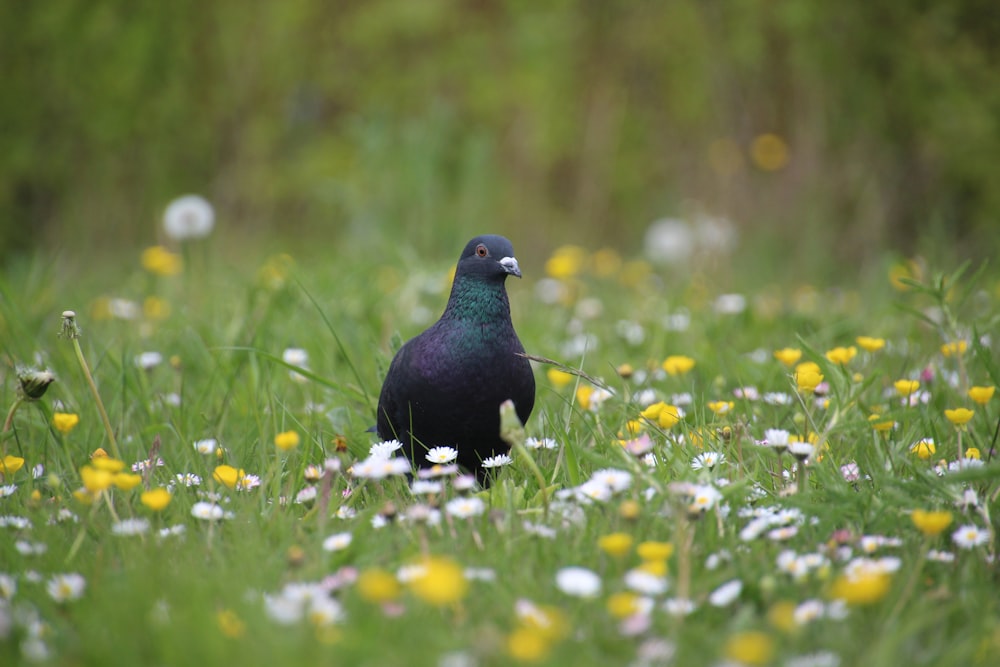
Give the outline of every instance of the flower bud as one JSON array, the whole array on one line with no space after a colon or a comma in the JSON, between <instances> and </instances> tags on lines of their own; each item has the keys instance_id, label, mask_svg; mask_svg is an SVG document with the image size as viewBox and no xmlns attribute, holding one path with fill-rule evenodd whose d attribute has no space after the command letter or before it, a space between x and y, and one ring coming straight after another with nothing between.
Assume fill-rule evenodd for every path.
<instances>
[{"instance_id":1,"label":"flower bud","mask_svg":"<svg viewBox=\"0 0 1000 667\"><path fill-rule=\"evenodd\" d=\"M55 379L54 374L50 371L23 370L17 375L21 391L26 399L31 400L38 400L44 395L48 387Z\"/></svg>"}]
</instances>

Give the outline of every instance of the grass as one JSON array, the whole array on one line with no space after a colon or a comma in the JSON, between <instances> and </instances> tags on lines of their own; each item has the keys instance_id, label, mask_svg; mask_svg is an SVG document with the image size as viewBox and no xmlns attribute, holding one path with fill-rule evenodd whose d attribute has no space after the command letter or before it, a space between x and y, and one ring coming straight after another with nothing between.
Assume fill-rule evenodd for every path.
<instances>
[{"instance_id":1,"label":"grass","mask_svg":"<svg viewBox=\"0 0 1000 667\"><path fill-rule=\"evenodd\" d=\"M10 270L1 283L0 320L6 366L0 397L8 407L18 399L15 367L49 368L57 378L40 400L20 404L2 441L8 468L0 501L0 662L18 664L42 658L58 664L306 664L317 661L362 665L635 664L937 665L997 663L1000 653L996 558L998 468L994 459L1000 399L972 400L969 387L1000 385L993 333L999 312L996 277L984 272L914 273L894 290L885 279L832 290L747 284L740 300L721 301L708 279L673 276L607 255L562 251L542 285L542 267L525 267L526 281L510 285L515 323L528 350L586 373L565 375L539 363L537 404L526 434L555 440L554 450L515 446L514 463L499 470L479 515L420 519L465 493L446 482L438 495L414 497L404 477L358 480L347 469L368 454L379 382L395 347L435 318L447 297L447 261L405 274L391 256L375 264L346 252L313 265L277 255L252 268L213 264L204 248L191 247L180 274L162 263L145 272L108 267L70 278L39 258ZM160 459L130 491L89 478L95 451L112 446L71 340L58 338L62 310L76 309L82 353L92 371L125 464ZM807 479L793 471L794 458L759 443L772 428L812 441ZM824 377L818 393L796 387L796 370L772 355L786 346L799 351ZM557 583L570 566L595 572L601 590L578 596ZM78 598L61 600L47 586L59 573L79 573L86 583ZM214 477L223 463L260 479L256 488L235 491ZM951 522L937 534L911 518L913 509L947 511ZM142 502L143 490L171 487L170 503L157 512ZM951 536L962 524L978 527L983 543L966 549ZM691 370L671 376L660 365L671 354L695 360ZM945 471L968 447L977 449L981 466ZM964 430L954 426L943 411L961 406L975 410ZM641 419L641 411L660 401L680 420ZM139 535L116 535L114 526L134 518L149 521ZM695 470L691 461L708 451L724 455L724 463ZM911 406L894 387L898 379L919 379ZM593 479L609 469L626 481L617 492ZM203 521L191 513L214 503L227 518ZM336 533L351 535L345 549L325 550L323 542ZM274 438L294 430L299 445L281 451ZM933 438L935 452L924 460L910 447ZM856 337L881 337L886 347L868 352ZM651 446L655 468L626 450ZM161 360L142 369L136 360L142 352L158 352ZM307 363L285 361L288 347L305 350ZM331 470L317 481L308 467L329 461ZM184 487L177 474L199 475L200 486ZM208 455L196 452L195 441L216 439ZM314 500L295 502L310 485L318 489ZM941 345L958 341L967 347L946 355ZM79 416L76 426L60 422L57 413Z\"/></svg>"}]
</instances>

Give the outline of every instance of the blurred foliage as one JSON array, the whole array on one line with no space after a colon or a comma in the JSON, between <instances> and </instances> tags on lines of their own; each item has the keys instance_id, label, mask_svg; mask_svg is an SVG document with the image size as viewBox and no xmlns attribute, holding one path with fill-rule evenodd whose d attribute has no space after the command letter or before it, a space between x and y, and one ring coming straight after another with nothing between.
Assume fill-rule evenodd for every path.
<instances>
[{"instance_id":1,"label":"blurred foliage","mask_svg":"<svg viewBox=\"0 0 1000 667\"><path fill-rule=\"evenodd\" d=\"M994 163L1000 151L1000 19L993 0L818 3L807 0L672 1L386 0L247 2L49 0L0 4L0 59L4 64L0 118L0 258L30 247L108 248L149 242L164 205L176 195L197 191L215 202L221 224L245 238L279 233L285 238L366 244L401 236L423 251L486 229L504 231L525 248L545 250L566 241L636 247L651 220L702 213L731 218L746 239L774 244L781 255L819 253L833 260L868 260L886 248L919 252L918 239L945 240L955 253L987 256L995 251L1000 202Z\"/></svg>"}]
</instances>

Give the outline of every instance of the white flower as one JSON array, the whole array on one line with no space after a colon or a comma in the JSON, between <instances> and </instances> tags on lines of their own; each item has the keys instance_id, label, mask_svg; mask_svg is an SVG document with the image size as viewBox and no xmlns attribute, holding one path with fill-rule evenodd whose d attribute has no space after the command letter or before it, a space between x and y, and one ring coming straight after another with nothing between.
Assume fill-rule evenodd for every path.
<instances>
[{"instance_id":1,"label":"white flower","mask_svg":"<svg viewBox=\"0 0 1000 667\"><path fill-rule=\"evenodd\" d=\"M798 533L798 527L794 525L790 526L785 526L773 529L767 533L767 537L773 541L782 541L790 539Z\"/></svg>"},{"instance_id":2,"label":"white flower","mask_svg":"<svg viewBox=\"0 0 1000 667\"><path fill-rule=\"evenodd\" d=\"M710 470L725 462L725 455L714 451L708 451L700 454L692 460L691 464L692 470L699 470L706 468Z\"/></svg>"},{"instance_id":3,"label":"white flower","mask_svg":"<svg viewBox=\"0 0 1000 667\"><path fill-rule=\"evenodd\" d=\"M26 556L37 555L41 555L47 552L48 548L47 544L40 542L29 542L25 540L17 540L15 543L15 549L21 554Z\"/></svg>"},{"instance_id":4,"label":"white flower","mask_svg":"<svg viewBox=\"0 0 1000 667\"><path fill-rule=\"evenodd\" d=\"M494 456L486 458L481 463L482 468L495 468L505 466L511 464L513 460L508 454L499 454Z\"/></svg>"},{"instance_id":5,"label":"white flower","mask_svg":"<svg viewBox=\"0 0 1000 667\"><path fill-rule=\"evenodd\" d=\"M796 441L788 444L788 449L791 454L800 461L804 461L810 457L813 453L815 448L813 444L808 442Z\"/></svg>"},{"instance_id":6,"label":"white flower","mask_svg":"<svg viewBox=\"0 0 1000 667\"><path fill-rule=\"evenodd\" d=\"M315 500L318 494L317 488L313 485L308 485L300 490L296 495L294 501L297 504L303 504Z\"/></svg>"},{"instance_id":7,"label":"white flower","mask_svg":"<svg viewBox=\"0 0 1000 667\"><path fill-rule=\"evenodd\" d=\"M353 475L360 478L375 479L382 479L388 476L405 474L411 471L410 464L408 460L402 457L388 458L384 458L372 456L352 466L351 471Z\"/></svg>"},{"instance_id":8,"label":"white flower","mask_svg":"<svg viewBox=\"0 0 1000 667\"><path fill-rule=\"evenodd\" d=\"M530 449L554 449L558 448L558 444L553 438L544 438L528 437L525 443L526 447Z\"/></svg>"},{"instance_id":9,"label":"white flower","mask_svg":"<svg viewBox=\"0 0 1000 667\"><path fill-rule=\"evenodd\" d=\"M123 536L130 536L143 534L149 530L150 523L147 519L139 518L126 519L113 524L111 530L113 534Z\"/></svg>"},{"instance_id":10,"label":"white flower","mask_svg":"<svg viewBox=\"0 0 1000 667\"><path fill-rule=\"evenodd\" d=\"M821 651L814 653L791 657L785 660L783 667L840 667L841 661L839 655L830 651Z\"/></svg>"},{"instance_id":11,"label":"white flower","mask_svg":"<svg viewBox=\"0 0 1000 667\"><path fill-rule=\"evenodd\" d=\"M388 459L396 451L402 448L402 443L397 440L393 439L373 444L370 448L369 455L372 458ZM337 459L331 459L339 462Z\"/></svg>"},{"instance_id":12,"label":"white flower","mask_svg":"<svg viewBox=\"0 0 1000 667\"><path fill-rule=\"evenodd\" d=\"M443 489L443 485L441 482L428 480L418 480L413 481L410 488L412 495L435 494L441 493Z\"/></svg>"},{"instance_id":13,"label":"white flower","mask_svg":"<svg viewBox=\"0 0 1000 667\"><path fill-rule=\"evenodd\" d=\"M788 431L781 429L767 429L763 437L769 446L780 450L787 447L790 435Z\"/></svg>"},{"instance_id":14,"label":"white flower","mask_svg":"<svg viewBox=\"0 0 1000 667\"><path fill-rule=\"evenodd\" d=\"M949 563L954 562L955 558L954 553L937 550L929 550L927 554L927 559L931 561Z\"/></svg>"},{"instance_id":15,"label":"white flower","mask_svg":"<svg viewBox=\"0 0 1000 667\"><path fill-rule=\"evenodd\" d=\"M989 542L989 532L980 529L976 526L971 524L967 524L958 528L952 535L952 539L957 546L963 549L971 549Z\"/></svg>"},{"instance_id":16,"label":"white flower","mask_svg":"<svg viewBox=\"0 0 1000 667\"><path fill-rule=\"evenodd\" d=\"M548 539L555 539L557 535L557 530L543 524L524 521L522 525L525 532L531 534Z\"/></svg>"},{"instance_id":17,"label":"white flower","mask_svg":"<svg viewBox=\"0 0 1000 667\"><path fill-rule=\"evenodd\" d=\"M15 579L11 575L4 573L0 573L0 600L10 600L15 594L17 590L17 584ZM4 605L0 605L0 609L2 609ZM1 632L0 636L3 636Z\"/></svg>"},{"instance_id":18,"label":"white flower","mask_svg":"<svg viewBox=\"0 0 1000 667\"><path fill-rule=\"evenodd\" d=\"M768 392L763 395L762 400L767 404L780 406L792 404L793 399L791 395L783 392Z\"/></svg>"},{"instance_id":19,"label":"white flower","mask_svg":"<svg viewBox=\"0 0 1000 667\"><path fill-rule=\"evenodd\" d=\"M485 502L480 498L473 496L469 497L461 497L450 500L445 506L445 511L451 516L459 518L469 518L481 515L485 510Z\"/></svg>"},{"instance_id":20,"label":"white flower","mask_svg":"<svg viewBox=\"0 0 1000 667\"><path fill-rule=\"evenodd\" d=\"M556 572L556 584L560 591L568 595L580 597L592 597L598 595L601 589L601 578L591 570L581 567L565 567Z\"/></svg>"},{"instance_id":21,"label":"white flower","mask_svg":"<svg viewBox=\"0 0 1000 667\"><path fill-rule=\"evenodd\" d=\"M646 231L644 247L647 256L653 263L667 265L679 264L689 261L695 250L696 236L690 225L686 220L674 218L663 218L652 223Z\"/></svg>"},{"instance_id":22,"label":"white flower","mask_svg":"<svg viewBox=\"0 0 1000 667\"><path fill-rule=\"evenodd\" d=\"M158 534L160 538L164 538L176 536L182 536L186 530L186 526L183 524L177 524L172 526L166 527L159 530Z\"/></svg>"},{"instance_id":23,"label":"white flower","mask_svg":"<svg viewBox=\"0 0 1000 667\"><path fill-rule=\"evenodd\" d=\"M695 609L695 603L689 599L679 598L670 598L663 602L663 609L668 613L674 616L684 616L692 613Z\"/></svg>"},{"instance_id":24,"label":"white flower","mask_svg":"<svg viewBox=\"0 0 1000 667\"><path fill-rule=\"evenodd\" d=\"M171 239L177 241L204 237L211 233L214 226L214 210L211 204L203 197L196 195L186 195L173 200L166 209L163 220L164 230L167 236Z\"/></svg>"},{"instance_id":25,"label":"white flower","mask_svg":"<svg viewBox=\"0 0 1000 667\"><path fill-rule=\"evenodd\" d=\"M722 497L721 492L713 486L709 484L692 485L690 500L690 508L704 512L715 506Z\"/></svg>"},{"instance_id":26,"label":"white flower","mask_svg":"<svg viewBox=\"0 0 1000 667\"><path fill-rule=\"evenodd\" d=\"M456 477L452 481L452 487L458 491L469 491L475 489L477 485L477 481L474 475L461 475Z\"/></svg>"},{"instance_id":27,"label":"white flower","mask_svg":"<svg viewBox=\"0 0 1000 667\"><path fill-rule=\"evenodd\" d=\"M568 491L582 501L597 500L595 501L604 502L610 500L612 496L612 490L610 486L599 481L591 479L577 487Z\"/></svg>"},{"instance_id":28,"label":"white flower","mask_svg":"<svg viewBox=\"0 0 1000 667\"><path fill-rule=\"evenodd\" d=\"M440 446L438 447L434 447L427 451L425 457L430 463L443 464L449 463L457 459L458 453L454 448L445 446Z\"/></svg>"},{"instance_id":29,"label":"white flower","mask_svg":"<svg viewBox=\"0 0 1000 667\"><path fill-rule=\"evenodd\" d=\"M352 534L349 532L342 532L331 535L323 541L322 546L324 550L329 552L338 551L345 549L352 543Z\"/></svg>"},{"instance_id":30,"label":"white flower","mask_svg":"<svg viewBox=\"0 0 1000 667\"><path fill-rule=\"evenodd\" d=\"M299 600L289 598L284 595L277 595L275 596L265 595L264 598L266 613L271 619L280 624L287 625L293 624L301 620L303 613L303 606Z\"/></svg>"},{"instance_id":31,"label":"white flower","mask_svg":"<svg viewBox=\"0 0 1000 667\"><path fill-rule=\"evenodd\" d=\"M638 593L645 595L659 595L667 591L669 585L666 579L655 575L640 569L631 569L624 575L624 582L626 587Z\"/></svg>"},{"instance_id":32,"label":"white flower","mask_svg":"<svg viewBox=\"0 0 1000 667\"><path fill-rule=\"evenodd\" d=\"M337 510L335 516L340 519L347 520L353 519L356 515L356 510L352 507L345 505L341 505Z\"/></svg>"},{"instance_id":33,"label":"white flower","mask_svg":"<svg viewBox=\"0 0 1000 667\"><path fill-rule=\"evenodd\" d=\"M496 580L496 572L491 568L478 568L470 567L463 570L463 574L466 580L473 581L473 580L477 581L492 582Z\"/></svg>"},{"instance_id":34,"label":"white flower","mask_svg":"<svg viewBox=\"0 0 1000 667\"><path fill-rule=\"evenodd\" d=\"M199 486L202 482L202 478L194 473L178 473L174 476L178 483L186 487Z\"/></svg>"},{"instance_id":35,"label":"white flower","mask_svg":"<svg viewBox=\"0 0 1000 667\"><path fill-rule=\"evenodd\" d=\"M742 591L743 585L741 579L733 579L719 586L709 595L708 600L711 605L718 607L723 607L727 606L737 599Z\"/></svg>"},{"instance_id":36,"label":"white flower","mask_svg":"<svg viewBox=\"0 0 1000 667\"><path fill-rule=\"evenodd\" d=\"M285 349L282 354L282 360L287 364L304 369L308 369L308 355L307 351L301 348L290 347ZM303 383L308 381L307 377L296 371L289 369L289 375L292 380L298 382Z\"/></svg>"},{"instance_id":37,"label":"white flower","mask_svg":"<svg viewBox=\"0 0 1000 667\"><path fill-rule=\"evenodd\" d=\"M218 448L218 443L216 439L212 438L196 440L193 445L196 452L203 455L210 455L215 453Z\"/></svg>"},{"instance_id":38,"label":"white flower","mask_svg":"<svg viewBox=\"0 0 1000 667\"><path fill-rule=\"evenodd\" d=\"M335 599L328 597L316 597L311 600L307 615L308 620L315 626L320 627L328 626L343 621L346 615L341 604Z\"/></svg>"},{"instance_id":39,"label":"white flower","mask_svg":"<svg viewBox=\"0 0 1000 667\"><path fill-rule=\"evenodd\" d=\"M135 362L136 366L142 369L147 370L151 369L163 362L163 356L160 352L154 351L148 351L140 354L135 357Z\"/></svg>"},{"instance_id":40,"label":"white flower","mask_svg":"<svg viewBox=\"0 0 1000 667\"><path fill-rule=\"evenodd\" d=\"M10 484L8 485L0 486L0 498L7 497L13 495L16 491L18 487L16 484Z\"/></svg>"},{"instance_id":41,"label":"white flower","mask_svg":"<svg viewBox=\"0 0 1000 667\"><path fill-rule=\"evenodd\" d=\"M46 589L48 593L56 602L61 603L79 599L83 595L86 585L86 581L84 577L77 573L68 573L64 574L56 574L51 577L47 584Z\"/></svg>"},{"instance_id":42,"label":"white flower","mask_svg":"<svg viewBox=\"0 0 1000 667\"><path fill-rule=\"evenodd\" d=\"M618 492L627 490L631 485L633 480L631 473L623 470L615 469L603 469L594 472L591 476L592 482L606 486L613 492Z\"/></svg>"},{"instance_id":43,"label":"white flower","mask_svg":"<svg viewBox=\"0 0 1000 667\"><path fill-rule=\"evenodd\" d=\"M224 517L224 512L222 507L214 503L201 501L193 504L191 511L192 516L198 519L207 520L218 520Z\"/></svg>"},{"instance_id":44,"label":"white flower","mask_svg":"<svg viewBox=\"0 0 1000 667\"><path fill-rule=\"evenodd\" d=\"M797 625L804 625L810 622L823 618L826 612L826 606L821 600L811 599L803 602L796 607L793 613L793 618Z\"/></svg>"}]
</instances>

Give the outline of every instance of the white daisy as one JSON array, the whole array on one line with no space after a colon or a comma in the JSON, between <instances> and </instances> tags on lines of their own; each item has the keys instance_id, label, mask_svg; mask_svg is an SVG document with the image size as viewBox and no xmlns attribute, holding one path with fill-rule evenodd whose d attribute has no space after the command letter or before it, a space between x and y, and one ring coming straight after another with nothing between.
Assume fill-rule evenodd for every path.
<instances>
[{"instance_id":1,"label":"white daisy","mask_svg":"<svg viewBox=\"0 0 1000 667\"><path fill-rule=\"evenodd\" d=\"M456 477L452 481L452 485L455 490L460 491L467 491L474 490L478 484L474 475L461 475Z\"/></svg>"},{"instance_id":2,"label":"white daisy","mask_svg":"<svg viewBox=\"0 0 1000 667\"><path fill-rule=\"evenodd\" d=\"M717 466L725 462L725 455L721 453L712 451L708 451L700 454L692 460L691 464L692 470L700 470L704 468L711 470Z\"/></svg>"},{"instance_id":3,"label":"white daisy","mask_svg":"<svg viewBox=\"0 0 1000 667\"><path fill-rule=\"evenodd\" d=\"M7 484L9 485L0 486L0 498L7 497L13 495L16 491L18 487L16 484Z\"/></svg>"},{"instance_id":4,"label":"white daisy","mask_svg":"<svg viewBox=\"0 0 1000 667\"><path fill-rule=\"evenodd\" d=\"M370 448L369 455L372 458L388 459L392 456L394 452L402 448L402 443L397 440L393 439L373 444Z\"/></svg>"},{"instance_id":5,"label":"white daisy","mask_svg":"<svg viewBox=\"0 0 1000 667\"><path fill-rule=\"evenodd\" d=\"M988 531L985 531L972 524L967 524L958 528L952 535L952 539L957 546L963 549L971 549L988 543L990 538Z\"/></svg>"},{"instance_id":6,"label":"white daisy","mask_svg":"<svg viewBox=\"0 0 1000 667\"><path fill-rule=\"evenodd\" d=\"M357 513L355 509L351 507L346 505L342 505L336 510L335 516L340 519L347 520L353 519Z\"/></svg>"},{"instance_id":7,"label":"white daisy","mask_svg":"<svg viewBox=\"0 0 1000 667\"><path fill-rule=\"evenodd\" d=\"M568 595L579 597L593 597L599 594L601 589L601 578L591 570L581 567L564 567L556 572L556 584L560 591Z\"/></svg>"},{"instance_id":8,"label":"white daisy","mask_svg":"<svg viewBox=\"0 0 1000 667\"><path fill-rule=\"evenodd\" d=\"M210 455L215 453L218 448L218 443L216 439L212 438L208 438L195 441L193 445L196 452L203 455Z\"/></svg>"},{"instance_id":9,"label":"white daisy","mask_svg":"<svg viewBox=\"0 0 1000 667\"><path fill-rule=\"evenodd\" d=\"M17 584L15 579L11 575L4 573L0 573L0 600L10 600L15 594L17 590Z\"/></svg>"},{"instance_id":10,"label":"white daisy","mask_svg":"<svg viewBox=\"0 0 1000 667\"><path fill-rule=\"evenodd\" d=\"M445 446L441 446L437 447L434 447L428 450L425 456L426 460L432 463L441 464L449 463L457 459L458 453L454 448Z\"/></svg>"},{"instance_id":11,"label":"white daisy","mask_svg":"<svg viewBox=\"0 0 1000 667\"><path fill-rule=\"evenodd\" d=\"M465 579L471 581L477 581L492 582L496 580L496 571L491 568L480 568L471 567L463 569L463 572Z\"/></svg>"},{"instance_id":12,"label":"white daisy","mask_svg":"<svg viewBox=\"0 0 1000 667\"><path fill-rule=\"evenodd\" d=\"M86 581L84 577L77 573L67 573L65 574L56 574L51 577L46 586L47 593L57 602L60 603L79 599L83 595L86 585Z\"/></svg>"},{"instance_id":13,"label":"white daisy","mask_svg":"<svg viewBox=\"0 0 1000 667\"><path fill-rule=\"evenodd\" d=\"M149 529L150 523L147 519L139 518L126 519L113 524L111 530L113 534L123 536L131 536L145 534Z\"/></svg>"},{"instance_id":14,"label":"white daisy","mask_svg":"<svg viewBox=\"0 0 1000 667\"><path fill-rule=\"evenodd\" d=\"M810 622L823 618L826 611L826 606L822 601L815 599L810 599L799 604L795 609L793 613L793 618L797 625L804 625Z\"/></svg>"},{"instance_id":15,"label":"white daisy","mask_svg":"<svg viewBox=\"0 0 1000 667\"><path fill-rule=\"evenodd\" d=\"M282 360L287 364L308 370L308 355L307 351L301 348L290 347L285 349L282 354ZM296 371L289 369L289 377L296 382L303 383L308 381L307 377Z\"/></svg>"},{"instance_id":16,"label":"white daisy","mask_svg":"<svg viewBox=\"0 0 1000 667\"><path fill-rule=\"evenodd\" d=\"M296 495L294 501L297 504L302 504L311 502L317 497L318 493L316 486L312 485L308 485L299 491Z\"/></svg>"},{"instance_id":17,"label":"white daisy","mask_svg":"<svg viewBox=\"0 0 1000 667\"><path fill-rule=\"evenodd\" d=\"M558 448L558 443L552 438L546 438L528 437L525 443L526 447L533 449L554 449Z\"/></svg>"},{"instance_id":18,"label":"white daisy","mask_svg":"<svg viewBox=\"0 0 1000 667\"><path fill-rule=\"evenodd\" d=\"M177 524L175 525L163 528L158 531L158 535L160 538L164 538L176 536L182 536L186 530L186 526L183 524Z\"/></svg>"},{"instance_id":19,"label":"white daisy","mask_svg":"<svg viewBox=\"0 0 1000 667\"><path fill-rule=\"evenodd\" d=\"M796 441L788 444L788 450L794 457L800 461L804 461L810 457L813 453L815 448L813 444L808 442Z\"/></svg>"},{"instance_id":20,"label":"white daisy","mask_svg":"<svg viewBox=\"0 0 1000 667\"><path fill-rule=\"evenodd\" d=\"M783 429L767 429L764 434L764 438L768 446L774 448L780 452L785 450L787 448L790 435L788 431Z\"/></svg>"},{"instance_id":21,"label":"white daisy","mask_svg":"<svg viewBox=\"0 0 1000 667\"><path fill-rule=\"evenodd\" d=\"M311 600L306 616L311 624L317 627L326 627L345 620L346 615L340 602L330 597L316 597Z\"/></svg>"},{"instance_id":22,"label":"white daisy","mask_svg":"<svg viewBox=\"0 0 1000 667\"><path fill-rule=\"evenodd\" d=\"M511 464L513 460L508 454L499 454L494 456L486 458L481 462L481 466L488 469L502 467Z\"/></svg>"},{"instance_id":23,"label":"white daisy","mask_svg":"<svg viewBox=\"0 0 1000 667\"><path fill-rule=\"evenodd\" d=\"M325 539L322 544L322 548L326 551L330 552L343 550L350 546L352 539L352 534L349 532L342 532L331 535Z\"/></svg>"},{"instance_id":24,"label":"white daisy","mask_svg":"<svg viewBox=\"0 0 1000 667\"><path fill-rule=\"evenodd\" d=\"M144 370L148 370L153 368L162 363L163 359L163 355L159 352L155 351L147 351L136 356L134 360L136 366Z\"/></svg>"},{"instance_id":25,"label":"white daisy","mask_svg":"<svg viewBox=\"0 0 1000 667\"><path fill-rule=\"evenodd\" d=\"M202 478L194 473L177 473L175 477L178 483L186 487L190 487L199 486L202 482Z\"/></svg>"},{"instance_id":26,"label":"white daisy","mask_svg":"<svg viewBox=\"0 0 1000 667\"><path fill-rule=\"evenodd\" d=\"M480 515L485 511L486 507L484 501L480 498L473 496L468 497L461 497L450 500L445 506L445 511L451 516L459 518L469 518Z\"/></svg>"},{"instance_id":27,"label":"white daisy","mask_svg":"<svg viewBox=\"0 0 1000 667\"><path fill-rule=\"evenodd\" d=\"M422 480L418 479L413 481L410 488L412 495L436 494L441 493L443 489L443 485L441 482L429 480Z\"/></svg>"},{"instance_id":28,"label":"white daisy","mask_svg":"<svg viewBox=\"0 0 1000 667\"><path fill-rule=\"evenodd\" d=\"M670 598L663 602L663 609L669 614L676 616L685 616L693 612L696 607L695 603L689 599L679 598Z\"/></svg>"},{"instance_id":29,"label":"white daisy","mask_svg":"<svg viewBox=\"0 0 1000 667\"><path fill-rule=\"evenodd\" d=\"M624 582L626 587L638 593L645 595L659 595L665 593L669 587L668 581L664 577L660 577L640 569L631 569L624 575Z\"/></svg>"},{"instance_id":30,"label":"white daisy","mask_svg":"<svg viewBox=\"0 0 1000 667\"><path fill-rule=\"evenodd\" d=\"M718 607L723 607L727 606L737 599L742 592L743 584L740 579L732 579L719 586L709 595L708 600L711 605Z\"/></svg>"},{"instance_id":31,"label":"white daisy","mask_svg":"<svg viewBox=\"0 0 1000 667\"><path fill-rule=\"evenodd\" d=\"M214 503L201 501L196 503L192 506L191 513L193 517L203 520L218 520L223 518L224 514L222 507Z\"/></svg>"},{"instance_id":32,"label":"white daisy","mask_svg":"<svg viewBox=\"0 0 1000 667\"><path fill-rule=\"evenodd\" d=\"M206 199L198 195L186 195L175 199L168 205L164 213L163 221L164 231L169 238L176 241L183 241L189 239L201 238L210 234L214 226L214 208Z\"/></svg>"},{"instance_id":33,"label":"white daisy","mask_svg":"<svg viewBox=\"0 0 1000 667\"><path fill-rule=\"evenodd\" d=\"M619 492L627 490L632 484L633 479L631 473L618 469L602 469L594 472L591 476L591 481L606 486L613 492Z\"/></svg>"}]
</instances>

